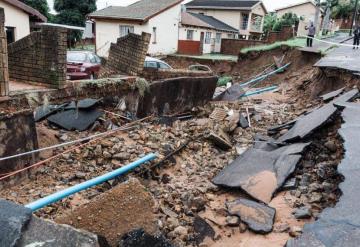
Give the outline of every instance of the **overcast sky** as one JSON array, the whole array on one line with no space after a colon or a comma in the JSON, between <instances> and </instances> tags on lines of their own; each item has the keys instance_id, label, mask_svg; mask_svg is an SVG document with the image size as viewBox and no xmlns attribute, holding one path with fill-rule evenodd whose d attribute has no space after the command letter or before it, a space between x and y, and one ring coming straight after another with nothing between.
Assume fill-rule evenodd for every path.
<instances>
[{"instance_id":1,"label":"overcast sky","mask_svg":"<svg viewBox=\"0 0 360 247\"><path fill-rule=\"evenodd\" d=\"M299 2L303 2L305 0L263 0L264 3L269 12L277 8ZM137 1L138 0L97 0L98 9L101 9L111 5L118 6L126 6ZM49 5L52 9L53 4L53 0L48 0ZM186 1L190 1L192 0L188 0Z\"/></svg>"}]
</instances>

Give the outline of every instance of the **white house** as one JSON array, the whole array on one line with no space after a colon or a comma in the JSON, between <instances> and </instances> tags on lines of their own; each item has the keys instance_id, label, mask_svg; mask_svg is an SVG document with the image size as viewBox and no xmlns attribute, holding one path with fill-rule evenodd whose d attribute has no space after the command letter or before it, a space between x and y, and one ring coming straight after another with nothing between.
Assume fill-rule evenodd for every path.
<instances>
[{"instance_id":1,"label":"white house","mask_svg":"<svg viewBox=\"0 0 360 247\"><path fill-rule=\"evenodd\" d=\"M0 0L0 7L4 9L5 15L5 24L8 43L11 43L20 39L30 34L30 30L32 26L32 22L46 22L47 18L38 11L34 9L20 1L16 0Z\"/></svg>"},{"instance_id":2,"label":"white house","mask_svg":"<svg viewBox=\"0 0 360 247\"><path fill-rule=\"evenodd\" d=\"M268 13L262 1L258 0L244 1L246 0L193 0L185 5L188 12L198 13L206 15L211 16L221 21L238 30L239 37L247 39L253 37L259 37L263 32L264 17Z\"/></svg>"},{"instance_id":3,"label":"white house","mask_svg":"<svg viewBox=\"0 0 360 247\"><path fill-rule=\"evenodd\" d=\"M181 15L181 4L184 0L142 0L126 7L119 7L111 6L101 10L91 13L88 17L95 22L95 30L96 50L98 55L101 56L107 57L110 46L111 43L115 43L118 38L126 35L129 33L141 34L143 32L151 33L152 35L148 53L153 54L166 54L175 53L177 49L179 33L179 26Z\"/></svg>"},{"instance_id":4,"label":"white house","mask_svg":"<svg viewBox=\"0 0 360 247\"><path fill-rule=\"evenodd\" d=\"M299 17L301 17L300 20L297 32L298 35L307 35L307 30L306 32L305 27L309 25L311 22L315 23L316 10L317 8L315 3L311 0L306 0L301 2L294 4L282 7L275 10L278 18L280 18L287 13L291 13L295 14ZM318 22L317 20L318 26L317 28L319 32L319 30L322 19L323 9L320 8L320 12Z\"/></svg>"},{"instance_id":5,"label":"white house","mask_svg":"<svg viewBox=\"0 0 360 247\"><path fill-rule=\"evenodd\" d=\"M181 24L179 30L179 39L178 52L185 54L194 54L194 55L207 53L220 52L221 48L221 40L224 38L234 38L238 34L238 30L215 18L211 16L208 16L203 14L183 12L181 19Z\"/></svg>"}]
</instances>

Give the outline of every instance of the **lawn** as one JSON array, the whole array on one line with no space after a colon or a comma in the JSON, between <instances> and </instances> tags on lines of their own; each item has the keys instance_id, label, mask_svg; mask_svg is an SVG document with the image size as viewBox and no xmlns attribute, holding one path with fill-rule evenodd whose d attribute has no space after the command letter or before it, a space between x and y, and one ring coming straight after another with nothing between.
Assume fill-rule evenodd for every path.
<instances>
[{"instance_id":1,"label":"lawn","mask_svg":"<svg viewBox=\"0 0 360 247\"><path fill-rule=\"evenodd\" d=\"M261 45L252 47L248 47L241 50L241 53L246 53L252 51L267 51L275 49L280 47L284 45L286 46L293 47L305 47L306 45L306 39L304 38L296 38L285 41L282 41L276 42L272 44L266 45Z\"/></svg>"}]
</instances>

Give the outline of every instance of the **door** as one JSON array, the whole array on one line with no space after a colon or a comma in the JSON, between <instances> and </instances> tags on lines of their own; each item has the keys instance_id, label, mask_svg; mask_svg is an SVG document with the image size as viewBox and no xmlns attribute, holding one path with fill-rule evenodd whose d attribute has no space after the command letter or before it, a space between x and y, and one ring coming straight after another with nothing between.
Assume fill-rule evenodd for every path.
<instances>
[{"instance_id":1,"label":"door","mask_svg":"<svg viewBox=\"0 0 360 247\"><path fill-rule=\"evenodd\" d=\"M214 52L216 53L220 53L221 49L221 43L222 33L216 33L215 42L215 48Z\"/></svg>"},{"instance_id":2,"label":"door","mask_svg":"<svg viewBox=\"0 0 360 247\"><path fill-rule=\"evenodd\" d=\"M199 50L200 54L203 54L204 38L204 32L201 32L200 37L200 52Z\"/></svg>"}]
</instances>

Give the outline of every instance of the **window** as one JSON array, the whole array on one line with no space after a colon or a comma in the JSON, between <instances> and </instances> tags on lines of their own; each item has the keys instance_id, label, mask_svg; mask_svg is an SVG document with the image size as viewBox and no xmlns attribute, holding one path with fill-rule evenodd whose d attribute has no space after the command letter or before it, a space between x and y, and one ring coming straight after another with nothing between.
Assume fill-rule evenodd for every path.
<instances>
[{"instance_id":1,"label":"window","mask_svg":"<svg viewBox=\"0 0 360 247\"><path fill-rule=\"evenodd\" d=\"M120 37L123 37L129 34L130 33L134 33L134 26L120 25Z\"/></svg>"},{"instance_id":2,"label":"window","mask_svg":"<svg viewBox=\"0 0 360 247\"><path fill-rule=\"evenodd\" d=\"M217 44L221 43L221 35L222 37L221 33L216 33L216 43L219 43Z\"/></svg>"},{"instance_id":3,"label":"window","mask_svg":"<svg viewBox=\"0 0 360 247\"><path fill-rule=\"evenodd\" d=\"M158 67L157 62L153 61L147 61L146 63L145 61L145 66L143 67L148 68L156 68L157 70Z\"/></svg>"},{"instance_id":4,"label":"window","mask_svg":"<svg viewBox=\"0 0 360 247\"><path fill-rule=\"evenodd\" d=\"M187 30L187 40L193 40L194 32L194 30Z\"/></svg>"},{"instance_id":5,"label":"window","mask_svg":"<svg viewBox=\"0 0 360 247\"><path fill-rule=\"evenodd\" d=\"M213 33L209 32L206 32L205 37L205 44L210 44L211 42L211 34Z\"/></svg>"},{"instance_id":6,"label":"window","mask_svg":"<svg viewBox=\"0 0 360 247\"><path fill-rule=\"evenodd\" d=\"M242 19L241 30L247 30L248 26L249 18L249 14L245 13L242 13Z\"/></svg>"},{"instance_id":7,"label":"window","mask_svg":"<svg viewBox=\"0 0 360 247\"><path fill-rule=\"evenodd\" d=\"M15 42L15 27L6 27L6 31L7 43L9 44Z\"/></svg>"},{"instance_id":8,"label":"window","mask_svg":"<svg viewBox=\"0 0 360 247\"><path fill-rule=\"evenodd\" d=\"M156 44L157 42L157 32L156 34L157 28L155 27L153 27L153 42L151 43Z\"/></svg>"}]
</instances>

